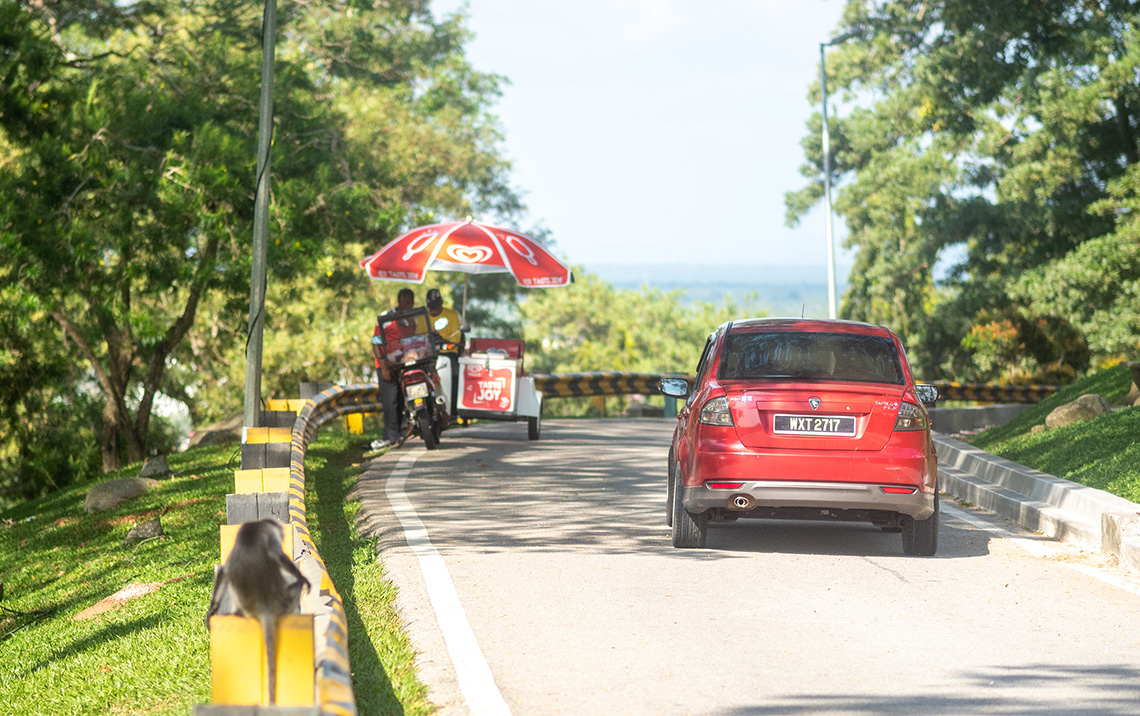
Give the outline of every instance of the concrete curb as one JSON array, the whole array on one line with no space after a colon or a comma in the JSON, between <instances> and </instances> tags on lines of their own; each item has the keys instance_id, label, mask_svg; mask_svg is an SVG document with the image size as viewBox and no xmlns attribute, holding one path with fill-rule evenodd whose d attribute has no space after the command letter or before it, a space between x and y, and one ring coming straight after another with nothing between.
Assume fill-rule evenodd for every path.
<instances>
[{"instance_id":1,"label":"concrete curb","mask_svg":"<svg viewBox=\"0 0 1140 716\"><path fill-rule=\"evenodd\" d=\"M1029 404L1002 404L998 405L972 406L960 408L933 408L928 411L931 417L934 429L941 433L949 434L1003 424L1033 406Z\"/></svg>"},{"instance_id":2,"label":"concrete curb","mask_svg":"<svg viewBox=\"0 0 1140 716\"><path fill-rule=\"evenodd\" d=\"M1033 531L1085 547L1101 550L1117 558L1121 566L1140 572L1140 505L1108 493L1044 473L996 456L940 433L934 433L940 486L947 494L995 513Z\"/></svg>"}]
</instances>

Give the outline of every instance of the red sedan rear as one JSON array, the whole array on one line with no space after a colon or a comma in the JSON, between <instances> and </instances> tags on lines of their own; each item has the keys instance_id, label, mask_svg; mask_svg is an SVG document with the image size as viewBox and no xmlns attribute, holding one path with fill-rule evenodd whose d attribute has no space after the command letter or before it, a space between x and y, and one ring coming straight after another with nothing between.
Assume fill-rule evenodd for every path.
<instances>
[{"instance_id":1,"label":"red sedan rear","mask_svg":"<svg viewBox=\"0 0 1140 716\"><path fill-rule=\"evenodd\" d=\"M926 405L938 399L934 386L915 385L900 339L887 328L856 322L800 319L752 319L726 323L709 337L699 363L694 387L682 379L663 379L662 393L688 400L679 414L669 460L668 518L676 547L704 547L708 521L732 521L740 517L868 521L890 531L901 531L905 554L934 555L938 541L938 505L936 460Z\"/></svg>"}]
</instances>

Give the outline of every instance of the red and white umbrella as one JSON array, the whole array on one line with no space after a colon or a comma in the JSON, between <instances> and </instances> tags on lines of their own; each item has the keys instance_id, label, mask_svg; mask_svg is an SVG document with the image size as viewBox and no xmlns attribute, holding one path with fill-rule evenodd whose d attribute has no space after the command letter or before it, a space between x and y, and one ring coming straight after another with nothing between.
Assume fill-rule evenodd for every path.
<instances>
[{"instance_id":1,"label":"red and white umbrella","mask_svg":"<svg viewBox=\"0 0 1140 716\"><path fill-rule=\"evenodd\" d=\"M428 270L464 272L474 274L508 272L514 276L519 285L527 288L565 286L572 281L570 270L534 239L516 231L468 220L464 221L421 226L400 236L360 263L374 281L399 281L422 284Z\"/></svg>"}]
</instances>

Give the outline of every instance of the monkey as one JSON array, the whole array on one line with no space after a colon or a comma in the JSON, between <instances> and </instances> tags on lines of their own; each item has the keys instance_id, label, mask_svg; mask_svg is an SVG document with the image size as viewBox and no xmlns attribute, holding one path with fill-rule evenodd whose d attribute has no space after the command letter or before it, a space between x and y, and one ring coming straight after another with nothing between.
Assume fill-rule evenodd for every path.
<instances>
[{"instance_id":1,"label":"monkey","mask_svg":"<svg viewBox=\"0 0 1140 716\"><path fill-rule=\"evenodd\" d=\"M276 694L276 625L277 617L298 612L302 592L310 589L311 585L294 563L283 551L283 525L276 520L265 519L242 524L237 533L234 545L224 565L215 567L215 582L209 610L206 616L206 625L209 630L209 618L220 611L228 595L236 604L236 613L253 617L260 623L266 648L269 696L269 703L274 705Z\"/></svg>"}]
</instances>

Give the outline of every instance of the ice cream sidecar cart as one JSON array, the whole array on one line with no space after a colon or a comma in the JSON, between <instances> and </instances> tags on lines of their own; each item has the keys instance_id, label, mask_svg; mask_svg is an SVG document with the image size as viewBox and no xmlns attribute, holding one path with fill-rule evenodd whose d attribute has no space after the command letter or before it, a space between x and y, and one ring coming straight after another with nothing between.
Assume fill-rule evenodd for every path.
<instances>
[{"instance_id":1,"label":"ice cream sidecar cart","mask_svg":"<svg viewBox=\"0 0 1140 716\"><path fill-rule=\"evenodd\" d=\"M524 347L523 340L473 338L468 341L467 352L458 359L459 378L455 414L460 418L518 422L525 420L528 424L528 439L539 440L541 432L541 417L543 394L535 388L534 379L525 372L523 359ZM442 383L449 387L449 380Z\"/></svg>"}]
</instances>

